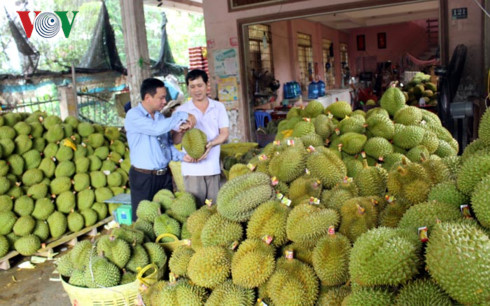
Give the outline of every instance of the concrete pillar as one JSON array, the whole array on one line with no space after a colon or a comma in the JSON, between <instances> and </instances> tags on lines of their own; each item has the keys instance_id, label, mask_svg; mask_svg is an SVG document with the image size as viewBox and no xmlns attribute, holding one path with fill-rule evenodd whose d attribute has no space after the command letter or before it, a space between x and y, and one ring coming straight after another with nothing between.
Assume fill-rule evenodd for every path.
<instances>
[{"instance_id":1,"label":"concrete pillar","mask_svg":"<svg viewBox=\"0 0 490 306\"><path fill-rule=\"evenodd\" d=\"M71 116L78 117L78 107L75 93L72 84L67 86L59 86L58 91L60 102L60 116L63 121L67 116Z\"/></svg>"},{"instance_id":2,"label":"concrete pillar","mask_svg":"<svg viewBox=\"0 0 490 306\"><path fill-rule=\"evenodd\" d=\"M145 20L143 6L143 0L120 0L122 20L123 33L125 44L126 62L128 76L127 79L129 85L132 108L135 106L142 100L139 93L141 84L144 79L151 77L151 73L149 55L146 35Z\"/></svg>"}]
</instances>

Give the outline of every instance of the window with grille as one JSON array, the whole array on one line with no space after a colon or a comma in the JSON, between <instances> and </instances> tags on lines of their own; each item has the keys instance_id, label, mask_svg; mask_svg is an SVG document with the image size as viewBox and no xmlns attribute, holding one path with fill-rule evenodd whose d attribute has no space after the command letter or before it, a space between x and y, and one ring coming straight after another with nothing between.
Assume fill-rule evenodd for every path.
<instances>
[{"instance_id":1,"label":"window with grille","mask_svg":"<svg viewBox=\"0 0 490 306\"><path fill-rule=\"evenodd\" d=\"M302 87L302 91L305 92L308 87L309 82L311 82L314 73L313 68L313 63L312 44L311 35L301 33L297 33L298 58L300 77L299 81Z\"/></svg>"},{"instance_id":2,"label":"window with grille","mask_svg":"<svg viewBox=\"0 0 490 306\"><path fill-rule=\"evenodd\" d=\"M324 69L324 77L325 85L329 88L333 88L335 85L335 71L334 58L333 49L332 43L331 41L327 39L323 39L322 44L323 65Z\"/></svg>"},{"instance_id":3,"label":"window with grille","mask_svg":"<svg viewBox=\"0 0 490 306\"><path fill-rule=\"evenodd\" d=\"M252 69L258 72L258 73L267 71L273 75L272 55L271 46L271 37L270 26L268 25L256 24L258 25L251 25L248 27L249 37L249 50L250 58L249 62L251 72Z\"/></svg>"}]
</instances>

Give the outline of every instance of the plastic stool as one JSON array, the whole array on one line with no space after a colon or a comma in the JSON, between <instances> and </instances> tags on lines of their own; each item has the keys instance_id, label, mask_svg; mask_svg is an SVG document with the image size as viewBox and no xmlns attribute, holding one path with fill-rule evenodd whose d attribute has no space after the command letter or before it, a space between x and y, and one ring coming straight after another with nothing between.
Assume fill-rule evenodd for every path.
<instances>
[{"instance_id":1,"label":"plastic stool","mask_svg":"<svg viewBox=\"0 0 490 306\"><path fill-rule=\"evenodd\" d=\"M264 128L265 126L265 118L268 118L269 122L272 121L272 117L271 116L268 112L262 111L256 111L254 112L255 120L257 128Z\"/></svg>"}]
</instances>

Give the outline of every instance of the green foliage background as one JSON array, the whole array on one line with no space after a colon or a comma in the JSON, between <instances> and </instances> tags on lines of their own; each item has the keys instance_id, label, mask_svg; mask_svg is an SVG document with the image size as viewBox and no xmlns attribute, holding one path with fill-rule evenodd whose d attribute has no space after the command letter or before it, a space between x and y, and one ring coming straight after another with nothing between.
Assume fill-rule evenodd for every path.
<instances>
[{"instance_id":1,"label":"green foliage background","mask_svg":"<svg viewBox=\"0 0 490 306\"><path fill-rule=\"evenodd\" d=\"M69 11L78 10L72 30L68 39L61 35L51 39L43 39L33 33L29 40L37 49L41 53L38 69L54 71L62 71L70 67L72 62L78 64L89 47L101 5L101 1L83 0L74 1L54 0L39 0L37 1L28 1L26 9L31 10L50 11L65 10ZM167 36L176 63L185 66L189 66L188 47L202 46L206 44L203 15L188 12L145 5L145 24L150 58L156 60L160 52L161 28L161 12L165 10L167 17ZM0 73L20 74L22 70L11 58L13 54L17 55L15 51L16 47L10 32L7 19L2 9L0 21L0 32L6 35L0 35ZM111 24L114 30L118 52L122 63L126 66L126 61L119 0L105 0L109 14ZM9 6L7 9L12 17L18 20L16 10L24 10L24 7ZM71 21L72 16L69 12L68 17Z\"/></svg>"}]
</instances>

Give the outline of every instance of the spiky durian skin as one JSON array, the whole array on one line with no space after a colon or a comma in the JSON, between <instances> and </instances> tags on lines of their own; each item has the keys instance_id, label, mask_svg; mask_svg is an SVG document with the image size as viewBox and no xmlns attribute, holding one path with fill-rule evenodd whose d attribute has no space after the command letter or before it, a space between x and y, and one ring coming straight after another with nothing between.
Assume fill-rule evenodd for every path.
<instances>
[{"instance_id":1,"label":"spiky durian skin","mask_svg":"<svg viewBox=\"0 0 490 306\"><path fill-rule=\"evenodd\" d=\"M293 146L288 148L283 151L278 155L273 156L269 164L269 172L272 176L276 176L279 180L287 183L292 181L302 174L304 172L306 155L304 149L300 147Z\"/></svg>"},{"instance_id":2,"label":"spiky durian skin","mask_svg":"<svg viewBox=\"0 0 490 306\"><path fill-rule=\"evenodd\" d=\"M212 215L216 213L216 204L211 207L210 207L206 205L200 208L191 214L187 219L187 228L191 234L194 234L198 232L201 232L206 222Z\"/></svg>"},{"instance_id":3,"label":"spiky durian skin","mask_svg":"<svg viewBox=\"0 0 490 306\"><path fill-rule=\"evenodd\" d=\"M321 306L341 306L342 302L351 292L350 286L328 287L324 287L322 286L316 305Z\"/></svg>"},{"instance_id":4,"label":"spiky durian skin","mask_svg":"<svg viewBox=\"0 0 490 306\"><path fill-rule=\"evenodd\" d=\"M288 217L286 227L286 232L289 239L295 242L303 242L314 241L323 235L328 232L328 226L337 226L339 222L339 215L335 210L329 209L322 209L311 204L300 204L291 211Z\"/></svg>"},{"instance_id":5,"label":"spiky durian skin","mask_svg":"<svg viewBox=\"0 0 490 306\"><path fill-rule=\"evenodd\" d=\"M89 288L110 287L116 286L119 284L121 276L120 271L116 265L110 262L106 259L102 257L91 257L91 263L85 271L84 277L86 286Z\"/></svg>"},{"instance_id":6,"label":"spiky durian skin","mask_svg":"<svg viewBox=\"0 0 490 306\"><path fill-rule=\"evenodd\" d=\"M233 283L231 280L227 280L215 288L210 295L206 303L207 306L236 305L250 306L254 305L255 299L255 294L254 290L250 289L246 289Z\"/></svg>"},{"instance_id":7,"label":"spiky durian skin","mask_svg":"<svg viewBox=\"0 0 490 306\"><path fill-rule=\"evenodd\" d=\"M420 108L413 106L409 106L399 109L394 115L394 121L401 124L408 125L414 125L419 124L422 119L422 113L420 109Z\"/></svg>"},{"instance_id":8,"label":"spiky durian skin","mask_svg":"<svg viewBox=\"0 0 490 306\"><path fill-rule=\"evenodd\" d=\"M178 276L187 276L187 268L190 260L195 252L192 248L186 245L181 245L173 251L168 263L170 271L174 273Z\"/></svg>"},{"instance_id":9,"label":"spiky durian skin","mask_svg":"<svg viewBox=\"0 0 490 306\"><path fill-rule=\"evenodd\" d=\"M377 160L381 158L383 159L389 154L393 153L393 147L390 142L386 139L381 137L373 137L368 139L364 146L364 150L367 155L372 157Z\"/></svg>"},{"instance_id":10,"label":"spiky durian skin","mask_svg":"<svg viewBox=\"0 0 490 306\"><path fill-rule=\"evenodd\" d=\"M442 223L434 225L426 250L426 267L431 276L442 289L452 298L462 304L474 305L481 304L486 304L490 299L490 282L488 282L488 271L490 271L490 240L487 234L475 225L466 223Z\"/></svg>"},{"instance_id":11,"label":"spiky durian skin","mask_svg":"<svg viewBox=\"0 0 490 306\"><path fill-rule=\"evenodd\" d=\"M240 242L243 238L243 229L240 223L231 221L224 217L219 214L215 214L210 216L203 227L201 233L201 240L203 246L211 246L215 245L217 246L228 247L234 242Z\"/></svg>"},{"instance_id":12,"label":"spiky durian skin","mask_svg":"<svg viewBox=\"0 0 490 306\"><path fill-rule=\"evenodd\" d=\"M428 195L428 201L436 201L453 205L455 207L459 208L463 204L468 203L469 197L458 190L455 182L451 180L447 180L449 181L442 182L433 186L430 191Z\"/></svg>"},{"instance_id":13,"label":"spiky durian skin","mask_svg":"<svg viewBox=\"0 0 490 306\"><path fill-rule=\"evenodd\" d=\"M344 101L337 101L325 108L325 112L326 114L330 113L338 119L344 119L344 118L352 113L352 108L350 104Z\"/></svg>"},{"instance_id":14,"label":"spiky durian skin","mask_svg":"<svg viewBox=\"0 0 490 306\"><path fill-rule=\"evenodd\" d=\"M330 190L326 190L322 193L321 204L327 208L333 209L340 213L340 210L345 201L350 199L359 195L359 191L357 185L353 182L349 182L345 183L340 183L338 184Z\"/></svg>"},{"instance_id":15,"label":"spiky durian skin","mask_svg":"<svg viewBox=\"0 0 490 306\"><path fill-rule=\"evenodd\" d=\"M331 120L326 115L322 114L318 116L317 116L314 123L315 129L316 134L320 135L324 140L328 138L333 131L334 130L334 126Z\"/></svg>"},{"instance_id":16,"label":"spiky durian skin","mask_svg":"<svg viewBox=\"0 0 490 306\"><path fill-rule=\"evenodd\" d=\"M310 118L314 118L323 113L324 112L324 108L322 104L318 101L314 100L312 101L310 101L304 110L305 115Z\"/></svg>"},{"instance_id":17,"label":"spiky durian skin","mask_svg":"<svg viewBox=\"0 0 490 306\"><path fill-rule=\"evenodd\" d=\"M151 263L155 263L158 267L160 269L164 269L167 262L167 256L164 249L163 248L160 244L152 242L148 242L143 245L148 254L150 262Z\"/></svg>"},{"instance_id":18,"label":"spiky durian skin","mask_svg":"<svg viewBox=\"0 0 490 306\"><path fill-rule=\"evenodd\" d=\"M272 244L277 247L284 245L288 241L286 231L287 220L290 210L288 207L276 201L269 201L262 204L255 210L247 224L247 238L255 238L260 239L267 235L273 236Z\"/></svg>"},{"instance_id":19,"label":"spiky durian skin","mask_svg":"<svg viewBox=\"0 0 490 306\"><path fill-rule=\"evenodd\" d=\"M490 174L486 175L476 186L472 194L471 199L471 205L476 217L482 226L490 229L490 196L489 192L490 186Z\"/></svg>"},{"instance_id":20,"label":"spiky durian skin","mask_svg":"<svg viewBox=\"0 0 490 306\"><path fill-rule=\"evenodd\" d=\"M393 286L407 282L415 276L418 272L419 260L417 252L417 246L411 241L401 237L399 233L396 229L380 227L366 232L357 239L351 251L349 269L352 281L362 286L388 285Z\"/></svg>"},{"instance_id":21,"label":"spiky durian skin","mask_svg":"<svg viewBox=\"0 0 490 306\"><path fill-rule=\"evenodd\" d=\"M322 190L322 185L320 181L310 175L304 175L299 177L292 182L289 187L289 191L288 198L292 200L292 204L295 205L307 198L314 197L319 198Z\"/></svg>"},{"instance_id":22,"label":"spiky durian skin","mask_svg":"<svg viewBox=\"0 0 490 306\"><path fill-rule=\"evenodd\" d=\"M404 149L410 149L418 145L422 142L424 136L425 130L418 126L400 126L399 124L395 124L395 128L398 127L401 129L395 133L393 137L393 144L398 146Z\"/></svg>"},{"instance_id":23,"label":"spiky durian skin","mask_svg":"<svg viewBox=\"0 0 490 306\"><path fill-rule=\"evenodd\" d=\"M242 222L248 220L256 207L272 198L273 194L270 178L268 175L261 173L251 173L236 178L224 184L218 193L217 200L217 211L223 216L233 221Z\"/></svg>"},{"instance_id":24,"label":"spiky durian skin","mask_svg":"<svg viewBox=\"0 0 490 306\"><path fill-rule=\"evenodd\" d=\"M342 221L340 225L339 231L353 242L361 235L370 229L376 226L377 224L378 213L373 201L370 197L356 197L348 200L343 204L340 210L341 218Z\"/></svg>"},{"instance_id":25,"label":"spiky durian skin","mask_svg":"<svg viewBox=\"0 0 490 306\"><path fill-rule=\"evenodd\" d=\"M461 214L458 208L450 204L433 201L425 202L419 203L409 208L405 213L399 223L398 227L410 230L414 235L418 235L417 233L418 227L427 226L430 235L432 228L437 222L456 221L461 219Z\"/></svg>"},{"instance_id":26,"label":"spiky durian skin","mask_svg":"<svg viewBox=\"0 0 490 306\"><path fill-rule=\"evenodd\" d=\"M196 209L196 202L194 197L191 193L179 191L175 193L175 198L172 203L169 209L167 209L166 213L179 221L183 223Z\"/></svg>"},{"instance_id":27,"label":"spiky durian skin","mask_svg":"<svg viewBox=\"0 0 490 306\"><path fill-rule=\"evenodd\" d=\"M372 167L364 166L363 169L358 172L354 179L355 182L358 187L360 196L376 196L383 197L386 192L386 187L388 175L388 172L384 169L380 167Z\"/></svg>"},{"instance_id":28,"label":"spiky durian skin","mask_svg":"<svg viewBox=\"0 0 490 306\"><path fill-rule=\"evenodd\" d=\"M301 137L308 134L313 133L315 132L315 128L313 124L313 123L302 120L301 120L294 125L292 136L295 137Z\"/></svg>"},{"instance_id":29,"label":"spiky durian skin","mask_svg":"<svg viewBox=\"0 0 490 306\"><path fill-rule=\"evenodd\" d=\"M414 204L425 201L430 190L431 184L430 179L424 167L417 163L412 163L402 159L402 165L395 167L389 172L387 184L388 191L393 195L402 197Z\"/></svg>"},{"instance_id":30,"label":"spiky durian skin","mask_svg":"<svg viewBox=\"0 0 490 306\"><path fill-rule=\"evenodd\" d=\"M292 251L294 253L294 257L302 262L307 264L311 266L313 266L313 251L316 245L316 241L309 241L304 243L298 242L294 242L290 244L285 245L281 250L281 253L284 254L288 251Z\"/></svg>"},{"instance_id":31,"label":"spiky durian skin","mask_svg":"<svg viewBox=\"0 0 490 306\"><path fill-rule=\"evenodd\" d=\"M212 246L208 247L203 247L197 250L189 262L187 273L192 282L200 286L207 288L213 288L225 281L230 274L231 268L231 262L230 255L226 249L218 246Z\"/></svg>"},{"instance_id":32,"label":"spiky durian skin","mask_svg":"<svg viewBox=\"0 0 490 306\"><path fill-rule=\"evenodd\" d=\"M274 304L279 305L314 305L318 296L318 291L319 281L312 267L296 259L292 259L280 258L277 263L277 268L276 270L267 283L267 291Z\"/></svg>"},{"instance_id":33,"label":"spiky durian skin","mask_svg":"<svg viewBox=\"0 0 490 306\"><path fill-rule=\"evenodd\" d=\"M393 292L386 289L374 288L366 287L368 288L360 288L351 292L342 302L342 306L356 306L360 305L367 306L381 306L392 305L395 297L395 295Z\"/></svg>"},{"instance_id":34,"label":"spiky durian skin","mask_svg":"<svg viewBox=\"0 0 490 306\"><path fill-rule=\"evenodd\" d=\"M390 227L394 228L398 226L399 221L400 221L404 214L408 209L410 207L411 203L406 200L402 198L397 198L393 201L389 202L386 206L381 212L378 219L379 226Z\"/></svg>"},{"instance_id":35,"label":"spiky durian skin","mask_svg":"<svg viewBox=\"0 0 490 306\"><path fill-rule=\"evenodd\" d=\"M480 123L478 131L479 138L488 146L490 146L490 110L487 108L480 121Z\"/></svg>"},{"instance_id":36,"label":"spiky durian skin","mask_svg":"<svg viewBox=\"0 0 490 306\"><path fill-rule=\"evenodd\" d=\"M206 149L207 139L206 134L197 128L193 128L186 132L182 140L182 146L186 151L192 158L199 159L204 153Z\"/></svg>"},{"instance_id":37,"label":"spiky durian skin","mask_svg":"<svg viewBox=\"0 0 490 306\"><path fill-rule=\"evenodd\" d=\"M204 288L197 286L186 279L179 279L174 283L166 282L162 285L159 285L160 288L150 293L148 305L157 306L176 305L185 305L196 306L203 305L207 297L207 293Z\"/></svg>"},{"instance_id":38,"label":"spiky durian skin","mask_svg":"<svg viewBox=\"0 0 490 306\"><path fill-rule=\"evenodd\" d=\"M347 175L347 170L344 164L340 158L336 156L333 152L326 148L318 147L315 152L311 153L307 160L307 168L311 171L311 175L320 179L323 184L324 188L329 189L333 187L343 179Z\"/></svg>"},{"instance_id":39,"label":"spiky durian skin","mask_svg":"<svg viewBox=\"0 0 490 306\"><path fill-rule=\"evenodd\" d=\"M462 163L461 167L458 173L457 182L457 186L459 190L468 195L470 195L477 184L480 180L490 172L490 155L476 155L470 157Z\"/></svg>"},{"instance_id":40,"label":"spiky durian skin","mask_svg":"<svg viewBox=\"0 0 490 306\"><path fill-rule=\"evenodd\" d=\"M265 283L275 270L275 248L258 239L252 238L254 239L248 239L241 243L237 251L234 255L232 260L231 269L233 283L248 289L258 287Z\"/></svg>"},{"instance_id":41,"label":"spiky durian skin","mask_svg":"<svg viewBox=\"0 0 490 306\"><path fill-rule=\"evenodd\" d=\"M372 133L376 137L381 137L388 140L392 139L395 131L394 124L390 119L388 115L378 114L369 116L366 120L368 131Z\"/></svg>"},{"instance_id":42,"label":"spiky durian skin","mask_svg":"<svg viewBox=\"0 0 490 306\"><path fill-rule=\"evenodd\" d=\"M449 306L453 305L453 304L449 296L438 286L432 280L428 279L417 279L403 286L396 297L395 301L395 305L399 306L422 305L434 305Z\"/></svg>"},{"instance_id":43,"label":"spiky durian skin","mask_svg":"<svg viewBox=\"0 0 490 306\"><path fill-rule=\"evenodd\" d=\"M15 250L24 256L28 256L32 255L38 251L40 249L41 245L40 239L35 235L31 234L24 236L15 241L14 246Z\"/></svg>"},{"instance_id":44,"label":"spiky durian skin","mask_svg":"<svg viewBox=\"0 0 490 306\"><path fill-rule=\"evenodd\" d=\"M338 142L342 145L340 149L341 150L347 153L352 155L357 154L361 152L367 140L367 137L363 134L361 134L353 132L347 132L339 137Z\"/></svg>"},{"instance_id":45,"label":"spiky durian skin","mask_svg":"<svg viewBox=\"0 0 490 306\"><path fill-rule=\"evenodd\" d=\"M393 87L389 87L384 93L381 98L379 102L381 107L386 110L387 110L390 115L394 116L397 111L405 106L406 101L403 93L399 88Z\"/></svg>"},{"instance_id":46,"label":"spiky durian skin","mask_svg":"<svg viewBox=\"0 0 490 306\"><path fill-rule=\"evenodd\" d=\"M324 286L336 286L344 283L349 279L348 266L351 247L351 243L348 238L340 234L329 234L319 240L313 251L312 260L315 271Z\"/></svg>"}]
</instances>

